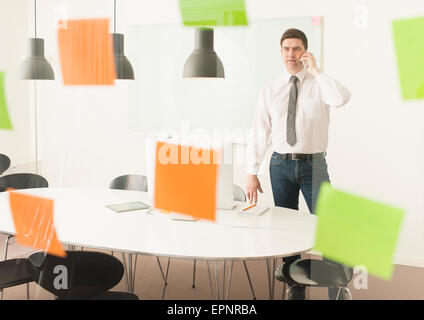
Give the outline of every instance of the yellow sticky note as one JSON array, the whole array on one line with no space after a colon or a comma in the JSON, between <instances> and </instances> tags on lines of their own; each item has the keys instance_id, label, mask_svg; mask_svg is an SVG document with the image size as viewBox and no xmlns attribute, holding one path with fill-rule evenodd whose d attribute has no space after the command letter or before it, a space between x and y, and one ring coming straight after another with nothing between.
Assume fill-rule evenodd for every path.
<instances>
[{"instance_id":1,"label":"yellow sticky note","mask_svg":"<svg viewBox=\"0 0 424 320\"><path fill-rule=\"evenodd\" d=\"M182 17L185 26L216 26L220 25L225 26L247 26L248 22L244 0L179 0Z\"/></svg>"},{"instance_id":2,"label":"yellow sticky note","mask_svg":"<svg viewBox=\"0 0 424 320\"><path fill-rule=\"evenodd\" d=\"M6 101L4 85L4 72L0 72L0 129L6 129L11 130L13 129L9 116Z\"/></svg>"},{"instance_id":3,"label":"yellow sticky note","mask_svg":"<svg viewBox=\"0 0 424 320\"><path fill-rule=\"evenodd\" d=\"M404 100L419 99L424 99L424 42L423 38L424 28L424 17L420 17L418 18L398 20L393 22L394 43L396 52L399 75L403 98Z\"/></svg>"}]
</instances>

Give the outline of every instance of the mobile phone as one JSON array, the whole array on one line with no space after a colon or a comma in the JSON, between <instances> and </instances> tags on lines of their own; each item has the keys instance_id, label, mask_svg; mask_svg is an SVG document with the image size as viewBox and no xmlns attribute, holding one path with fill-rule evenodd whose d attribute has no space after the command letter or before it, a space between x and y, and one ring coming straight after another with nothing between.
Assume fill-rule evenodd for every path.
<instances>
[{"instance_id":1,"label":"mobile phone","mask_svg":"<svg viewBox=\"0 0 424 320\"><path fill-rule=\"evenodd\" d=\"M309 64L307 60L305 59L301 59L302 62L306 70L307 69L309 68Z\"/></svg>"}]
</instances>

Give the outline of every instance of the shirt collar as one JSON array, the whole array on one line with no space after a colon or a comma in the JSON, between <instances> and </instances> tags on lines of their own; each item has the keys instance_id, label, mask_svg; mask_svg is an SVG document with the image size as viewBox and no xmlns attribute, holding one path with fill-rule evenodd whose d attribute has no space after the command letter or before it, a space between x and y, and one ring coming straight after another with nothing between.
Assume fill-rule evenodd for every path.
<instances>
[{"instance_id":1,"label":"shirt collar","mask_svg":"<svg viewBox=\"0 0 424 320\"><path fill-rule=\"evenodd\" d=\"M304 67L301 71L294 75L298 78L299 82L301 82L303 81L305 77L307 72L305 68ZM284 75L283 73L284 79L287 83L291 80L289 79L293 76L288 71L284 69Z\"/></svg>"}]
</instances>

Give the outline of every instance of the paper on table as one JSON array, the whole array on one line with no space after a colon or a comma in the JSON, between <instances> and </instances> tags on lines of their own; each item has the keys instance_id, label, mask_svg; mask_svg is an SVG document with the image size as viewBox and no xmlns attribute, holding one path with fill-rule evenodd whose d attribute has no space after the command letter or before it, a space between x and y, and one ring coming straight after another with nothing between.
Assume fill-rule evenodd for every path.
<instances>
[{"instance_id":1,"label":"paper on table","mask_svg":"<svg viewBox=\"0 0 424 320\"><path fill-rule=\"evenodd\" d=\"M180 9L185 27L186 26L216 26L220 25L229 26L244 26L248 25L248 21L245 8L244 0L200 0L202 1L194 0L180 0Z\"/></svg>"},{"instance_id":2,"label":"paper on table","mask_svg":"<svg viewBox=\"0 0 424 320\"><path fill-rule=\"evenodd\" d=\"M424 41L422 37L424 30L424 17L411 19L399 20L393 22L393 27L394 41L396 52L399 76L401 85L403 100L420 99L424 98Z\"/></svg>"},{"instance_id":3,"label":"paper on table","mask_svg":"<svg viewBox=\"0 0 424 320\"><path fill-rule=\"evenodd\" d=\"M108 30L109 24L109 19L84 19L80 20L73 20L59 21L58 38L59 52L64 85L113 85L116 74L113 53L113 43Z\"/></svg>"},{"instance_id":4,"label":"paper on table","mask_svg":"<svg viewBox=\"0 0 424 320\"><path fill-rule=\"evenodd\" d=\"M174 212L192 216L196 218L202 218L215 221L217 176L218 170L218 164L214 163L214 159L219 159L217 151L169 144L162 142L158 142L156 152L154 203L155 208Z\"/></svg>"},{"instance_id":5,"label":"paper on table","mask_svg":"<svg viewBox=\"0 0 424 320\"><path fill-rule=\"evenodd\" d=\"M239 214L251 216L259 216L263 214L269 210L271 208L268 206L261 205L255 204L257 205L249 205L244 208L237 211Z\"/></svg>"},{"instance_id":6,"label":"paper on table","mask_svg":"<svg viewBox=\"0 0 424 320\"><path fill-rule=\"evenodd\" d=\"M13 129L9 116L6 102L4 86L4 72L0 71L0 129L7 129L11 130Z\"/></svg>"},{"instance_id":7,"label":"paper on table","mask_svg":"<svg viewBox=\"0 0 424 320\"><path fill-rule=\"evenodd\" d=\"M322 252L323 256L340 263L353 267L360 265L366 266L368 272L386 280L390 280L393 272L392 262L404 214L403 210L331 188L330 183L324 182L321 187L316 207L316 212L318 219L314 249Z\"/></svg>"},{"instance_id":8,"label":"paper on table","mask_svg":"<svg viewBox=\"0 0 424 320\"><path fill-rule=\"evenodd\" d=\"M50 254L62 257L66 257L66 253L63 248L57 237L53 219L53 212L54 202L53 200L36 197L30 195L22 194L14 192L10 192L9 197L10 206L15 227L17 241L22 245L46 251Z\"/></svg>"}]
</instances>

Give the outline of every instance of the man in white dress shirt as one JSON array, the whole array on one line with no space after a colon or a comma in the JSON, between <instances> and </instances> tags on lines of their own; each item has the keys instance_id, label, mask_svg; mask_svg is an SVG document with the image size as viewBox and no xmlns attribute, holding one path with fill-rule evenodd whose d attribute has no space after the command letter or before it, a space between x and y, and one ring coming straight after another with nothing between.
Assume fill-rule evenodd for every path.
<instances>
[{"instance_id":1,"label":"man in white dress shirt","mask_svg":"<svg viewBox=\"0 0 424 320\"><path fill-rule=\"evenodd\" d=\"M267 147L270 141L273 152L270 164L270 176L275 205L298 210L299 192L301 190L311 213L315 212L315 205L321 183L325 181L330 181L325 158L328 141L329 113L329 107L339 107L344 105L350 100L350 92L337 81L329 77L318 68L313 53L307 52L308 42L305 34L297 29L289 29L284 32L280 41L282 58L286 69L281 76L263 89L260 95L249 141L247 151L247 172L248 176L246 189L249 200L256 203L258 197L257 192L263 192L257 175ZM304 287L292 293L292 299L304 299ZM283 259L287 265L292 263L301 256L299 255ZM329 290L330 298L334 295L334 290Z\"/></svg>"}]
</instances>

